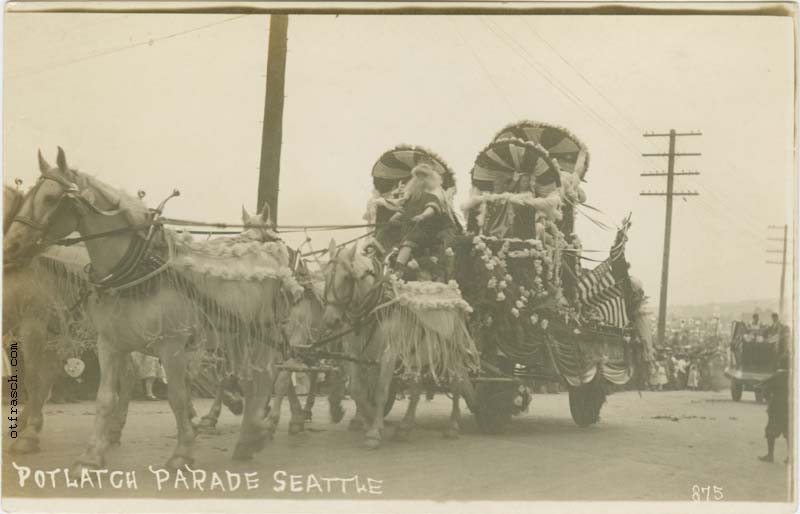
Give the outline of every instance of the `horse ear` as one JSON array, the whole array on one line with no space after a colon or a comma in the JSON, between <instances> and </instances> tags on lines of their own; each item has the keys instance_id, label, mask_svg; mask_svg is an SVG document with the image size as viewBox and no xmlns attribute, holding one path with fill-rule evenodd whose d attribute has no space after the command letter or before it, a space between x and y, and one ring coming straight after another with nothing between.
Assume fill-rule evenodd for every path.
<instances>
[{"instance_id":1,"label":"horse ear","mask_svg":"<svg viewBox=\"0 0 800 514\"><path fill-rule=\"evenodd\" d=\"M60 171L65 172L69 170L67 163L64 150L59 146L58 148L57 161L57 165Z\"/></svg>"},{"instance_id":2,"label":"horse ear","mask_svg":"<svg viewBox=\"0 0 800 514\"><path fill-rule=\"evenodd\" d=\"M357 248L355 247L358 245L353 244L348 251L347 256L349 261L353 261L355 259L356 253Z\"/></svg>"},{"instance_id":3,"label":"horse ear","mask_svg":"<svg viewBox=\"0 0 800 514\"><path fill-rule=\"evenodd\" d=\"M268 223L270 220L271 212L270 205L266 202L265 202L262 208L260 213L261 219L263 223Z\"/></svg>"},{"instance_id":4,"label":"horse ear","mask_svg":"<svg viewBox=\"0 0 800 514\"><path fill-rule=\"evenodd\" d=\"M333 258L336 252L336 243L334 239L332 237L329 244L328 251L330 258Z\"/></svg>"},{"instance_id":5,"label":"horse ear","mask_svg":"<svg viewBox=\"0 0 800 514\"><path fill-rule=\"evenodd\" d=\"M248 224L250 222L251 218L251 217L244 206L243 204L242 207L242 220L244 224Z\"/></svg>"},{"instance_id":6,"label":"horse ear","mask_svg":"<svg viewBox=\"0 0 800 514\"><path fill-rule=\"evenodd\" d=\"M40 171L43 174L49 172L51 168L50 164L45 160L40 150L39 149L38 154L38 160Z\"/></svg>"}]
</instances>

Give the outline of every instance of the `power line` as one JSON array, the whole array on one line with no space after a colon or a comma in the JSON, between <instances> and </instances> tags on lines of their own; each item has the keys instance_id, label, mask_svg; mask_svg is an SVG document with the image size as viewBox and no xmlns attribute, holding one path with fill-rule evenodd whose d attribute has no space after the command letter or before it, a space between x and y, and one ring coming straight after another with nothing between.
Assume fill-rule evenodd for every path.
<instances>
[{"instance_id":1,"label":"power line","mask_svg":"<svg viewBox=\"0 0 800 514\"><path fill-rule=\"evenodd\" d=\"M499 39L510 48L544 80L600 125L607 127L619 142L633 152L638 153L639 149L628 141L620 130L609 122L600 114L590 106L584 102L568 87L560 81L548 70L522 45L496 22L480 18L481 22Z\"/></svg>"},{"instance_id":2,"label":"power line","mask_svg":"<svg viewBox=\"0 0 800 514\"><path fill-rule=\"evenodd\" d=\"M463 46L467 48L472 56L484 73L489 82L497 91L511 110L513 110L513 106L508 96L494 79L491 73L485 64L480 58L476 52L461 33L456 25L454 20L448 18L455 32L461 41Z\"/></svg>"},{"instance_id":3,"label":"power line","mask_svg":"<svg viewBox=\"0 0 800 514\"><path fill-rule=\"evenodd\" d=\"M29 72L8 75L7 78L20 78L32 76L62 68L79 63L98 58L103 57L146 45L150 46L157 42L163 41L179 37L236 20L248 15L239 15L227 18L192 28L158 37L151 38L115 48L98 52L50 66L37 70Z\"/></svg>"}]
</instances>

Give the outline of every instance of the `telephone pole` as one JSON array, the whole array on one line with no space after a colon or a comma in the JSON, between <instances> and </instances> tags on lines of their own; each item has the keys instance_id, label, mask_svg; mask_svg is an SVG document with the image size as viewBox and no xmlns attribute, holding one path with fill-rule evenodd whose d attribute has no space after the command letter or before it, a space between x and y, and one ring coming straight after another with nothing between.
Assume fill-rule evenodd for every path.
<instances>
[{"instance_id":1,"label":"telephone pole","mask_svg":"<svg viewBox=\"0 0 800 514\"><path fill-rule=\"evenodd\" d=\"M260 159L257 207L259 213L266 202L270 205L272 221L277 224L281 150L282 138L282 128L285 82L285 72L287 48L288 15L282 14L271 14L270 19L265 98L262 133L262 142Z\"/></svg>"},{"instance_id":2,"label":"telephone pole","mask_svg":"<svg viewBox=\"0 0 800 514\"><path fill-rule=\"evenodd\" d=\"M780 287L779 306L779 311L781 319L784 319L785 312L784 309L785 281L786 273L787 257L788 225L784 224L783 226L770 225L768 228L772 230L781 229L783 230L783 238L768 238L769 240L776 241L782 241L782 250L772 249L767 250L768 253L781 253L782 257L781 261L767 261L768 264L778 264L782 266Z\"/></svg>"},{"instance_id":3,"label":"telephone pole","mask_svg":"<svg viewBox=\"0 0 800 514\"><path fill-rule=\"evenodd\" d=\"M701 156L701 153L676 153L676 138L687 136L700 136L702 132L678 132L673 129L666 133L659 133L649 132L642 135L646 137L669 137L669 149L667 153L643 153L642 157L667 157L668 165L666 172L652 172L642 173L641 176L648 177L667 177L667 192L654 192L648 191L639 193L643 196L666 196L666 215L660 292L658 326L657 331L657 343L664 346L666 337L666 319L670 248L672 224L673 197L678 196L698 196L697 191L674 191L674 177L681 175L700 175L695 171L689 171L675 172L675 157Z\"/></svg>"}]
</instances>

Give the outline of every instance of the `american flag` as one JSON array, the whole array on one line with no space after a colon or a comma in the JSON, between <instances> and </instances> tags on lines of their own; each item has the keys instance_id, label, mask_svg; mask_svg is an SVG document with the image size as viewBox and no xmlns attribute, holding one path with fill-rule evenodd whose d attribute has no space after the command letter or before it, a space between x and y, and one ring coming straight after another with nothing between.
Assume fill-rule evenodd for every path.
<instances>
[{"instance_id":1,"label":"american flag","mask_svg":"<svg viewBox=\"0 0 800 514\"><path fill-rule=\"evenodd\" d=\"M627 231L630 226L630 216L627 217L617 234L615 244L610 253L610 257L592 270L587 270L578 278L577 285L578 300L584 311L595 310L599 313L604 323L622 329L628 325L629 319L626 305L625 292L628 286L627 264L624 259L624 246L627 239Z\"/></svg>"}]
</instances>

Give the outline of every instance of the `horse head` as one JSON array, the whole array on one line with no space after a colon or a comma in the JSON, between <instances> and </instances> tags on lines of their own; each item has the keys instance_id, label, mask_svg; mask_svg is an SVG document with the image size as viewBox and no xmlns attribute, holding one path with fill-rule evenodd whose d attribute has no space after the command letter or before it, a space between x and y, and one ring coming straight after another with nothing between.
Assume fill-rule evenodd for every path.
<instances>
[{"instance_id":1,"label":"horse head","mask_svg":"<svg viewBox=\"0 0 800 514\"><path fill-rule=\"evenodd\" d=\"M367 293L374 285L376 278L375 268L372 260L354 245L347 248L339 248L332 239L328 251L330 258L326 272L325 293L324 291L325 309L323 316L323 322L326 329L330 329L340 326L351 312L355 308L362 302Z\"/></svg>"},{"instance_id":2,"label":"horse head","mask_svg":"<svg viewBox=\"0 0 800 514\"><path fill-rule=\"evenodd\" d=\"M244 227L240 237L252 240L265 242L278 240L279 238L272 228L273 224L271 218L271 213L269 205L266 202L259 213L251 216L243 205L242 208L242 220Z\"/></svg>"},{"instance_id":3,"label":"horse head","mask_svg":"<svg viewBox=\"0 0 800 514\"><path fill-rule=\"evenodd\" d=\"M24 195L14 216L9 223L4 238L4 267L16 266L24 263L43 248L41 242L46 239L60 239L77 229L77 218L70 201L80 196L76 172L68 166L64 151L59 146L56 167L52 166L38 153L40 176L35 185Z\"/></svg>"},{"instance_id":4,"label":"horse head","mask_svg":"<svg viewBox=\"0 0 800 514\"><path fill-rule=\"evenodd\" d=\"M289 310L286 322L284 328L284 334L286 339L291 347L295 347L307 345L314 341L321 329L324 307L321 297L316 294L313 289L313 284L308 284L304 293L299 301L295 302Z\"/></svg>"}]
</instances>

